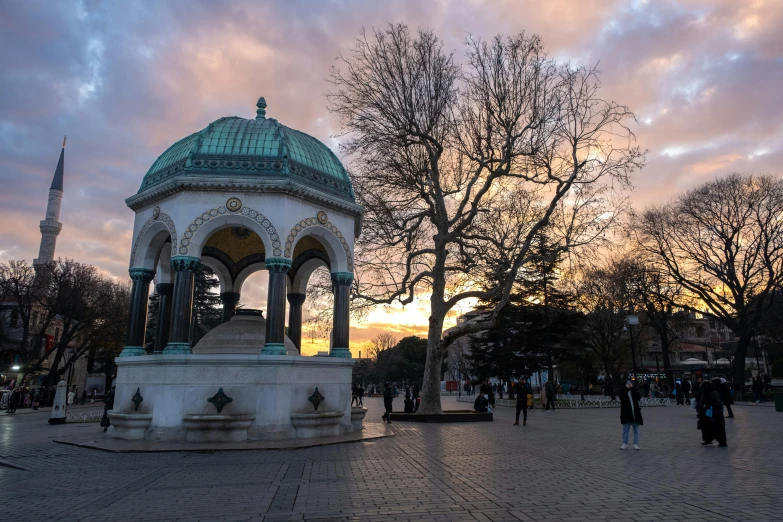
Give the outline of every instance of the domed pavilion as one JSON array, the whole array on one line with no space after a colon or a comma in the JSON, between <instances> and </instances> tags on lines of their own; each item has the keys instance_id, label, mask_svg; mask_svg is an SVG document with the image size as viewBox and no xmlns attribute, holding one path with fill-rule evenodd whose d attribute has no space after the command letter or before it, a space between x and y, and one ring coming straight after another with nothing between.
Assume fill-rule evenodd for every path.
<instances>
[{"instance_id":1,"label":"domed pavilion","mask_svg":"<svg viewBox=\"0 0 783 522\"><path fill-rule=\"evenodd\" d=\"M266 117L265 98L258 99L256 118L224 117L172 144L152 165L142 180L139 191L125 202L136 213L129 271L133 283L127 345L119 357L115 413L133 414L148 408L153 421L144 438L183 439L183 416L209 414L206 395L195 408L193 395L233 388L234 400L226 407L254 417L248 432L250 438L264 438L269 430L294 436L287 415L313 408L307 399L317 385L331 410L350 413L349 289L353 279L353 242L360 231L362 207L356 203L347 172L332 150L317 139ZM335 306L329 357L300 357L303 308L309 277L320 266L331 272ZM189 342L195 273L203 263L219 277L224 320L208 349L194 351ZM244 320L235 327L242 331L243 346L233 350L230 342L236 308L245 280L260 269L269 271L266 320ZM160 298L154 354L144 351L149 287L153 278ZM130 412L131 394L139 390L142 406ZM255 354L249 353L255 327L261 342ZM173 383L187 386L188 398L169 386ZM262 405L271 399L277 412L270 415ZM289 340L285 337L286 303L288 307ZM235 432L230 440L245 440ZM350 419L342 419L342 426L350 426Z\"/></svg>"}]
</instances>

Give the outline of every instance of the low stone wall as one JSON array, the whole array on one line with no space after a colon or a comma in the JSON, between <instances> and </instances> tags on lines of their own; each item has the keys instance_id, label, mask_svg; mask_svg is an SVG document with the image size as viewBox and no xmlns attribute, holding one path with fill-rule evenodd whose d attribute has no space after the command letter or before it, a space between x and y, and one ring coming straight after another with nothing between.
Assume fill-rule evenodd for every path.
<instances>
[{"instance_id":1,"label":"low stone wall","mask_svg":"<svg viewBox=\"0 0 783 522\"><path fill-rule=\"evenodd\" d=\"M66 423L91 423L100 422L103 415L103 408L96 409L76 409L66 412Z\"/></svg>"},{"instance_id":2,"label":"low stone wall","mask_svg":"<svg viewBox=\"0 0 783 522\"><path fill-rule=\"evenodd\" d=\"M577 395L572 398L564 398L560 395L555 403L555 409L573 409L596 408L620 408L620 401L605 397L582 400ZM669 398L652 399L644 398L640 400L640 406L644 407L663 406L670 406L670 402ZM502 399L495 399L495 406L516 407L516 400ZM464 402L472 404L475 400L475 396L464 396L456 398L458 402ZM534 397L534 408L538 408L542 407L539 401L538 397Z\"/></svg>"}]
</instances>

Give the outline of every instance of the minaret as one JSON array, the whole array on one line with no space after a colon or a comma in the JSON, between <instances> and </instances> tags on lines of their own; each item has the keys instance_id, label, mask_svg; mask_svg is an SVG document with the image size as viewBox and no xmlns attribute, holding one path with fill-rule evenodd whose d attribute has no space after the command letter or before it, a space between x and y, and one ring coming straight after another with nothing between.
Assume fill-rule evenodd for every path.
<instances>
[{"instance_id":1,"label":"minaret","mask_svg":"<svg viewBox=\"0 0 783 522\"><path fill-rule=\"evenodd\" d=\"M67 135L63 141L62 149L50 189L45 220L40 221L41 240L38 258L33 260L33 266L51 263L54 259L56 240L62 228L62 224L58 221L59 217L63 191L64 159L64 152Z\"/></svg>"}]
</instances>

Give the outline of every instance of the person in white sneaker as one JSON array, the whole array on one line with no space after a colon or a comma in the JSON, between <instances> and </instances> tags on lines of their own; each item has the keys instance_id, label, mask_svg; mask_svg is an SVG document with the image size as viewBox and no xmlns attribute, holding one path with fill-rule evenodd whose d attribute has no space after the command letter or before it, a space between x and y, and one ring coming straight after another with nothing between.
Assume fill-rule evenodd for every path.
<instances>
[{"instance_id":1,"label":"person in white sneaker","mask_svg":"<svg viewBox=\"0 0 783 522\"><path fill-rule=\"evenodd\" d=\"M621 423L623 427L622 444L620 449L625 450L628 446L628 438L630 429L633 428L634 435L633 448L639 451L639 426L643 424L643 420L639 405L640 396L632 381L628 379L624 390L620 393L621 411Z\"/></svg>"}]
</instances>

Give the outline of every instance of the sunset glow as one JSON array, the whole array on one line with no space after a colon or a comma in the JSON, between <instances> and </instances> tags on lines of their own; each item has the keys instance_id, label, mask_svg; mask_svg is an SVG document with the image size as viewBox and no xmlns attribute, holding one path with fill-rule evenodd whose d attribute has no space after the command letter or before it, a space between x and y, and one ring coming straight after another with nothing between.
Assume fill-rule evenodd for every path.
<instances>
[{"instance_id":1,"label":"sunset glow","mask_svg":"<svg viewBox=\"0 0 783 522\"><path fill-rule=\"evenodd\" d=\"M147 169L171 144L222 116L253 117L258 96L266 97L269 117L321 139L339 155L340 129L325 104L328 69L362 29L399 21L433 28L460 57L462 41L470 33L483 38L520 31L541 35L551 56L586 64L599 63L605 97L630 106L639 120L632 129L641 147L650 151L647 166L633 181L632 203L637 207L668 200L676 193L728 172L776 172L783 159L783 128L780 121L783 42L781 9L769 9L764 1L625 2L596 0L581 2L577 13L573 2L440 2L166 2L146 10L131 2L7 2L0 4L0 178L0 262L35 258L40 238L38 228L63 135L68 134L65 184L57 255L96 265L104 274L127 281L133 214L123 201L136 192ZM426 336L429 310L425 295L406 306L380 306L351 327L351 349L355 355L378 333ZM266 295L264 278L250 279L241 298L246 307L264 307ZM328 348L328 338L310 339L305 328L302 351L306 356ZM465 303L449 317L447 328L476 303Z\"/></svg>"}]
</instances>

